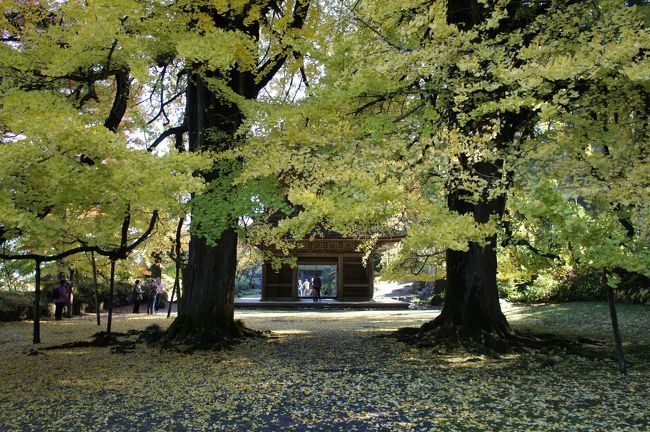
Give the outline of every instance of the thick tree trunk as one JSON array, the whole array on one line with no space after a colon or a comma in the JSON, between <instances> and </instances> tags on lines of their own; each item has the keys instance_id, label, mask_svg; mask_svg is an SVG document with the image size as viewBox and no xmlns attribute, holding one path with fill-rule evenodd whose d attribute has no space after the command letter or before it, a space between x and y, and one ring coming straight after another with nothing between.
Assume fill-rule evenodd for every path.
<instances>
[{"instance_id":1,"label":"thick tree trunk","mask_svg":"<svg viewBox=\"0 0 650 432\"><path fill-rule=\"evenodd\" d=\"M458 342L483 345L492 350L502 352L508 350L508 345L503 339L513 334L500 307L496 278L497 271L496 234L480 243L470 241L467 251L447 250L446 257L447 286L442 312L436 319L422 326L421 334L429 334L433 344L444 343L454 344ZM462 189L451 189L448 195L448 209L462 214L471 214L476 222L480 224L487 223L492 217L500 218L504 213L505 195L489 196L490 184L488 180L478 201L469 199L468 193ZM468 169L484 178L498 178L500 162L490 163L479 162L469 167L463 164Z\"/></svg>"},{"instance_id":2,"label":"thick tree trunk","mask_svg":"<svg viewBox=\"0 0 650 432\"><path fill-rule=\"evenodd\" d=\"M184 286L183 295L180 300L178 316L170 328L168 337L173 339L186 340L209 344L227 337L239 336L240 332L234 321L234 287L237 258L237 233L232 229L228 229L221 236L216 246L209 246L204 239L192 235L189 248L190 260L183 279Z\"/></svg>"},{"instance_id":3,"label":"thick tree trunk","mask_svg":"<svg viewBox=\"0 0 650 432\"><path fill-rule=\"evenodd\" d=\"M237 258L237 246L236 217L232 216L229 227L222 232L215 243L211 244L205 239L194 234L191 235L187 268L183 278L183 294L179 302L178 316L169 328L168 338L181 341L188 340L204 345L224 338L241 335L240 327L234 322L234 286ZM201 76L194 75L189 82L187 94L187 116L190 151L209 150L222 151L236 147L235 135L243 120L243 115L238 107L210 89ZM254 83L250 74L234 74L230 79L230 86L248 97L255 97L249 92ZM208 182L231 173L224 172L222 168L203 174ZM196 228L202 222L194 218L191 224Z\"/></svg>"},{"instance_id":4,"label":"thick tree trunk","mask_svg":"<svg viewBox=\"0 0 650 432\"><path fill-rule=\"evenodd\" d=\"M484 245L471 241L467 251L447 250L446 255L447 289L445 299L439 321L444 326L460 327L461 336L468 337L476 336L482 332L495 333L501 336L509 330L508 323L500 308L496 278L497 270L496 235L486 238ZM485 187L482 194L477 202L470 202L464 198L465 191L459 190L450 191L448 198L448 208L461 214L472 214L475 221L480 224L487 223L491 217L502 217L505 206L505 197L501 195L494 197L489 196L489 182ZM476 163L472 169L485 178L493 178L497 176L499 163Z\"/></svg>"},{"instance_id":5,"label":"thick tree trunk","mask_svg":"<svg viewBox=\"0 0 650 432\"><path fill-rule=\"evenodd\" d=\"M168 338L184 339L191 334L202 335L235 334L244 330L234 322L234 284L236 264L237 242L236 224L238 215L233 210L227 227L212 244L196 235L197 224L202 222L193 216L188 267L183 283L183 295L180 302L178 316L168 331ZM245 116L228 93L219 91L218 86L208 84L212 78L227 86L228 90L245 99L255 99L262 88L270 81L292 53L284 44L275 54L269 56L256 70L249 70L247 66L235 64L229 71L206 71L191 74L188 81L186 116L190 151L208 150L221 151L235 149L239 142L236 134ZM270 2L248 2L241 12L230 11L227 15L212 6L202 6L201 10L210 16L216 27L230 31L237 31L247 35L252 41L259 42L260 32L260 22L251 19L250 8L257 8L262 17L272 9L277 12L277 6ZM310 2L305 0L297 0L287 12L287 29L300 29L304 25ZM232 173L223 167L216 167L210 172L202 173L208 182L223 178ZM197 65L199 70L204 65Z\"/></svg>"},{"instance_id":6,"label":"thick tree trunk","mask_svg":"<svg viewBox=\"0 0 650 432\"><path fill-rule=\"evenodd\" d=\"M467 251L458 251L448 250L446 254L447 282L447 290L443 308L438 320L442 326L455 327L460 328L460 335L465 338L478 336L484 332L493 333L502 336L509 331L508 323L500 308L496 279L497 258L495 249L496 237L492 236L486 246L471 242Z\"/></svg>"}]
</instances>

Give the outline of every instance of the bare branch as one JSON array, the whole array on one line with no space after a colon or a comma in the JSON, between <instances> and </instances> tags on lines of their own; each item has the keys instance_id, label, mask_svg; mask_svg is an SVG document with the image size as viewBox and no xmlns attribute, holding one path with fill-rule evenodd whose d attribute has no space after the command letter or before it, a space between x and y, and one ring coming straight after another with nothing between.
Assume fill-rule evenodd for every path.
<instances>
[{"instance_id":1,"label":"bare branch","mask_svg":"<svg viewBox=\"0 0 650 432\"><path fill-rule=\"evenodd\" d=\"M281 68L285 63L288 57L293 51L289 45L286 48L280 51L260 66L258 76L260 76L256 86L258 91L265 87ZM287 26L287 30L298 29L302 28L306 19L310 4L310 0L297 0L294 9L291 23Z\"/></svg>"},{"instance_id":2,"label":"bare branch","mask_svg":"<svg viewBox=\"0 0 650 432\"><path fill-rule=\"evenodd\" d=\"M130 91L129 73L128 70L122 70L115 74L116 90L115 97L108 118L104 121L104 126L113 132L116 132L125 114L128 104L128 99Z\"/></svg>"},{"instance_id":3,"label":"bare branch","mask_svg":"<svg viewBox=\"0 0 650 432\"><path fill-rule=\"evenodd\" d=\"M165 130L147 149L148 153L149 152L153 151L163 140L172 135L176 135L178 141L179 136L182 136L183 133L187 132L187 126L184 124L179 126ZM177 143L176 146L177 148Z\"/></svg>"}]
</instances>

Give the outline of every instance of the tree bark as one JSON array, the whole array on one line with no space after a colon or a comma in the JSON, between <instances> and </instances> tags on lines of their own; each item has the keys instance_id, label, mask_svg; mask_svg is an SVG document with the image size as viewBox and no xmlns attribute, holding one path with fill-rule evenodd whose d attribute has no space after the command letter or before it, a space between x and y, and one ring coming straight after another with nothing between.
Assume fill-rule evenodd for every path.
<instances>
[{"instance_id":1,"label":"tree bark","mask_svg":"<svg viewBox=\"0 0 650 432\"><path fill-rule=\"evenodd\" d=\"M485 332L502 336L510 332L508 323L500 308L496 277L497 271L496 234L485 239L485 244L470 242L467 251L447 250L446 255L447 289L442 311L437 321L444 327L459 327L461 337L465 338L476 337ZM477 223L487 223L492 216L502 217L504 211L505 199L503 195L489 199L486 191L477 203L469 203L463 199L461 191L450 192L448 199L448 208L461 214L472 214ZM483 169L489 164L484 164Z\"/></svg>"},{"instance_id":2,"label":"tree bark","mask_svg":"<svg viewBox=\"0 0 650 432\"><path fill-rule=\"evenodd\" d=\"M486 340L486 334L501 337L511 333L509 325L500 308L496 278L497 271L496 234L479 243L470 242L466 251L447 250L446 257L447 288L441 314L432 322L425 324L423 331L432 328L443 329L440 336L445 337L450 333L464 340ZM449 186L448 197L448 209L461 214L471 214L477 223L486 224L492 216L501 220L505 209L505 195L491 196L490 191L502 176L503 160L469 163L466 155L460 155L460 170L472 177L477 177L485 182L480 195L477 200L470 199L470 194L460 186ZM481 3L476 0L455 0L448 2L447 17L448 22L455 24L462 30L467 31L479 24L482 19L483 9ZM506 126L494 144L507 143L512 139L514 131ZM480 128L480 123L467 126Z\"/></svg>"},{"instance_id":3,"label":"tree bark","mask_svg":"<svg viewBox=\"0 0 650 432\"><path fill-rule=\"evenodd\" d=\"M35 288L34 311L33 336L33 344L41 344L40 331L40 315L41 277L41 261L37 259L35 262Z\"/></svg>"},{"instance_id":4,"label":"tree bark","mask_svg":"<svg viewBox=\"0 0 650 432\"><path fill-rule=\"evenodd\" d=\"M100 314L99 295L98 291L97 274L97 270L95 257L94 250L91 254L91 260L93 279L94 295L96 314L96 322L98 326L101 325Z\"/></svg>"},{"instance_id":5,"label":"tree bark","mask_svg":"<svg viewBox=\"0 0 650 432\"><path fill-rule=\"evenodd\" d=\"M222 232L215 243L211 244L205 239L194 234L190 238L188 265L183 278L183 296L179 299L178 316L168 330L168 338L180 340L193 339L201 344L215 342L224 337L236 336L241 333L234 321L234 286L237 258L237 233L235 228L237 221L234 215L229 227ZM236 146L235 134L243 120L243 115L237 106L214 93L199 75L194 75L189 82L187 96L187 118L190 151L209 150L222 151ZM253 75L232 73L229 81L231 88L247 97L255 97ZM214 168L211 172L202 173L208 182L229 174ZM202 222L195 220L191 223L196 227Z\"/></svg>"},{"instance_id":6,"label":"tree bark","mask_svg":"<svg viewBox=\"0 0 650 432\"><path fill-rule=\"evenodd\" d=\"M183 265L183 260L181 254L182 253L181 244L182 229L185 219L185 215L178 220L177 226L174 247L175 274L174 283L172 290L171 296L168 307L167 318L170 317L175 294L180 298L180 272Z\"/></svg>"},{"instance_id":7,"label":"tree bark","mask_svg":"<svg viewBox=\"0 0 650 432\"><path fill-rule=\"evenodd\" d=\"M108 305L108 309L107 328L106 332L110 337L112 329L112 304L114 291L115 269L115 259L111 258L110 263L111 261L110 276L109 290Z\"/></svg>"},{"instance_id":8,"label":"tree bark","mask_svg":"<svg viewBox=\"0 0 650 432\"><path fill-rule=\"evenodd\" d=\"M246 331L234 322L234 285L237 255L237 214L231 214L228 226L213 243L192 233L190 241L188 264L183 280L183 294L180 299L178 316L168 330L167 338L184 340L190 337L200 344L216 342L224 337L239 336ZM186 117L190 151L211 150L219 152L236 148L238 141L236 134L244 119L241 109L225 95L207 84L211 78L217 79L237 95L246 99L255 99L260 91L274 76L294 51L283 41L282 46L275 54L264 60L254 72L236 64L229 72L193 70L188 79ZM249 2L241 14L233 13L226 15L207 6L202 10L208 12L217 27L230 30L236 30L247 35L255 41L260 41L260 22L249 19L249 7L260 7L262 17L276 5L272 2ZM286 13L286 31L300 29L304 25L310 4L310 0L297 0ZM211 172L201 173L208 182L232 174L215 167ZM199 218L193 218L191 227L196 228Z\"/></svg>"}]
</instances>

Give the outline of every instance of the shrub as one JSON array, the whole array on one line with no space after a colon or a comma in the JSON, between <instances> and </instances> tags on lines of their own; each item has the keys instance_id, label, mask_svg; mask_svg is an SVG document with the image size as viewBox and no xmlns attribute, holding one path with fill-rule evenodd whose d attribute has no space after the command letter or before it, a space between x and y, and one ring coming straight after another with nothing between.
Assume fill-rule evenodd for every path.
<instances>
[{"instance_id":1,"label":"shrub","mask_svg":"<svg viewBox=\"0 0 650 432\"><path fill-rule=\"evenodd\" d=\"M11 321L18 321L32 318L34 314L34 291L17 292L13 291L0 291L0 321L4 322ZM48 317L52 315L52 307L47 296L47 291L42 293L40 305L41 312L41 316Z\"/></svg>"},{"instance_id":2,"label":"shrub","mask_svg":"<svg viewBox=\"0 0 650 432\"><path fill-rule=\"evenodd\" d=\"M605 287L599 275L588 271L581 273L571 270L563 271L559 269L550 269L534 276L532 281L517 284L510 280L502 280L499 284L500 296L513 302L530 303L559 302L582 301L600 301L606 299Z\"/></svg>"},{"instance_id":3,"label":"shrub","mask_svg":"<svg viewBox=\"0 0 650 432\"><path fill-rule=\"evenodd\" d=\"M550 301L557 302L584 301L599 301L606 300L606 287L603 283L599 274L587 271L581 273L570 271L563 275L559 279L556 287L550 298Z\"/></svg>"}]
</instances>

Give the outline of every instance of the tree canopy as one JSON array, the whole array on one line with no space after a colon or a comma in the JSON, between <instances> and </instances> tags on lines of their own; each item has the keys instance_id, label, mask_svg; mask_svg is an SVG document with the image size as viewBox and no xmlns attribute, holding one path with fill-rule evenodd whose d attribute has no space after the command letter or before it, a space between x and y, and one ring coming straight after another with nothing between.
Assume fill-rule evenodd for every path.
<instances>
[{"instance_id":1,"label":"tree canopy","mask_svg":"<svg viewBox=\"0 0 650 432\"><path fill-rule=\"evenodd\" d=\"M289 185L289 200L304 209L295 220L286 221L281 228L301 236L320 223L352 236L392 229L409 231L401 251L423 256L449 248L463 250L469 241L478 241L498 231L506 244L524 240L543 252L566 253L597 268L625 267L634 272L647 270L648 160L648 63L646 55L650 40L644 17L635 7L624 7L618 2L489 3L476 10L482 16L475 26L451 22L443 2L366 2L362 3L347 16L348 31L335 35L331 51L322 55L327 74L310 92L311 96L298 104L274 105L257 104L253 122L262 122L268 132L250 141L242 153L248 161L244 179L277 174ZM457 190L470 203L507 194L507 215L481 221L447 206L450 191ZM548 223L553 232L545 232L542 223Z\"/></svg>"},{"instance_id":2,"label":"tree canopy","mask_svg":"<svg viewBox=\"0 0 650 432\"><path fill-rule=\"evenodd\" d=\"M147 215L156 209L176 209L200 184L196 172L209 184L193 201L189 267L181 316L195 325L231 326L237 239L243 218L282 211L289 215L276 228L260 222L249 233L255 241L280 244L287 235L298 238L328 229L370 241L385 232L406 232L392 274L422 278L421 270L435 265L440 270L430 278L447 278L449 285L441 322L467 331L510 332L497 304L497 252L525 266L534 257L569 267L575 265L601 272L613 286L627 272L648 275L649 153L648 119L650 66L647 55L650 40L646 2L596 1L373 1L209 1L149 2L124 1L3 2L0 54L3 142L2 224L4 245L18 250L60 248L56 243L111 244L124 225L125 211L134 217L133 233L146 227ZM176 154L160 157L144 152L169 142L177 151L212 151L213 159ZM527 277L513 265L500 266L515 277Z\"/></svg>"}]
</instances>

